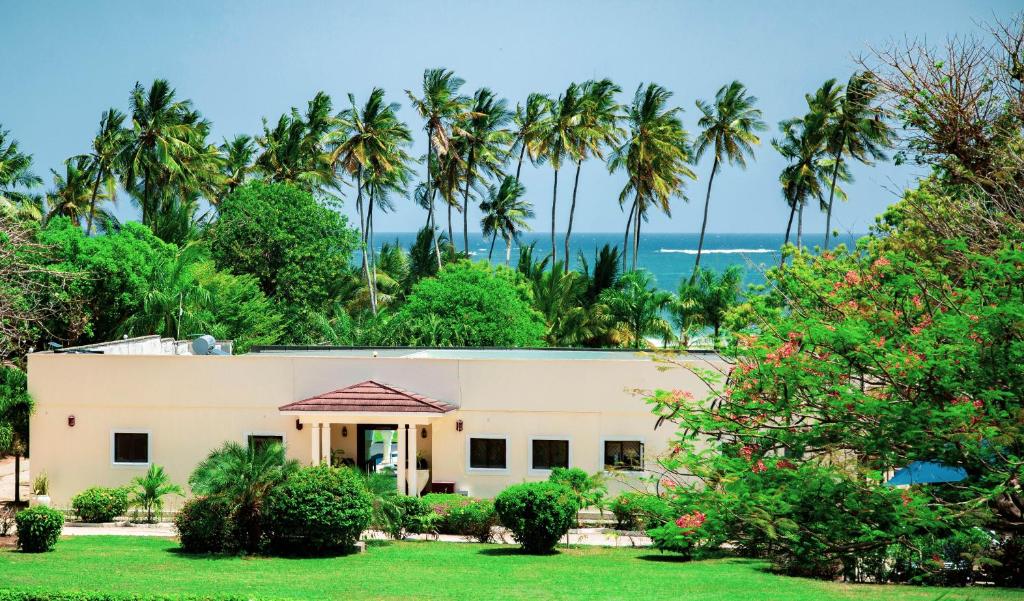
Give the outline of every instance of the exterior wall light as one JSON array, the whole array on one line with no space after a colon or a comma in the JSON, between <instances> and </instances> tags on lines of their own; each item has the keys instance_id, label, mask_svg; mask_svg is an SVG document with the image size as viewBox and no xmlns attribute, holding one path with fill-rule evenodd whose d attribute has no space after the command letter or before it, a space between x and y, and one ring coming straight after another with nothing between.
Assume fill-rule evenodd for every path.
<instances>
[{"instance_id":1,"label":"exterior wall light","mask_svg":"<svg viewBox=\"0 0 1024 601\"><path fill-rule=\"evenodd\" d=\"M297 417L295 423L296 430L302 431L301 430L303 429L303 425Z\"/></svg>"},{"instance_id":2,"label":"exterior wall light","mask_svg":"<svg viewBox=\"0 0 1024 601\"><path fill-rule=\"evenodd\" d=\"M348 433L347 426L343 426L341 430L341 433L342 437L347 437L348 435Z\"/></svg>"},{"instance_id":3,"label":"exterior wall light","mask_svg":"<svg viewBox=\"0 0 1024 601\"><path fill-rule=\"evenodd\" d=\"M423 428L421 428L421 438L426 439L427 437L427 431L425 427Z\"/></svg>"},{"instance_id":4,"label":"exterior wall light","mask_svg":"<svg viewBox=\"0 0 1024 601\"><path fill-rule=\"evenodd\" d=\"M456 421L456 430L459 432L463 431L463 420L460 419Z\"/></svg>"},{"instance_id":5,"label":"exterior wall light","mask_svg":"<svg viewBox=\"0 0 1024 601\"><path fill-rule=\"evenodd\" d=\"M76 417L73 415L69 415L67 419L67 423L69 427L74 427L76 424Z\"/></svg>"}]
</instances>

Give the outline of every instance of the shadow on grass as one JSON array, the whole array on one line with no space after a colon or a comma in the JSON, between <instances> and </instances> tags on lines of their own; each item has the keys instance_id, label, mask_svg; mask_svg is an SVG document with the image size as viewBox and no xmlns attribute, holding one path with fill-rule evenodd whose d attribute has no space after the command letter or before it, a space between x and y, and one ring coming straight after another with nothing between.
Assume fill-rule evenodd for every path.
<instances>
[{"instance_id":1,"label":"shadow on grass","mask_svg":"<svg viewBox=\"0 0 1024 601\"><path fill-rule=\"evenodd\" d=\"M496 557L519 556L532 557L560 555L561 553L557 550L553 550L548 552L538 553L530 553L517 546L502 546L483 549L479 550L477 554L488 556Z\"/></svg>"},{"instance_id":2,"label":"shadow on grass","mask_svg":"<svg viewBox=\"0 0 1024 601\"><path fill-rule=\"evenodd\" d=\"M681 564L684 563L691 563L693 559L679 555L657 554L650 554L646 555L641 555L637 557L637 559L650 562L669 563Z\"/></svg>"},{"instance_id":3,"label":"shadow on grass","mask_svg":"<svg viewBox=\"0 0 1024 601\"><path fill-rule=\"evenodd\" d=\"M288 560L319 559L326 559L359 555L355 549L333 549L315 552L304 552L300 550L273 550L256 554L213 552L188 552L179 547L166 548L166 552L185 559L200 560L258 559L284 559ZM389 546L394 543L387 541L368 541L368 548L381 548Z\"/></svg>"}]
</instances>

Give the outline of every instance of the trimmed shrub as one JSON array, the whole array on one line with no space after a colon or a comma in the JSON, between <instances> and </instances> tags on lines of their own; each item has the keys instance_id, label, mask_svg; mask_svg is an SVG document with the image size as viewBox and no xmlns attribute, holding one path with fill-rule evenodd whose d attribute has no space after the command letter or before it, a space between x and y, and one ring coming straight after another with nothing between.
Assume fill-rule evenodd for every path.
<instances>
[{"instance_id":1,"label":"trimmed shrub","mask_svg":"<svg viewBox=\"0 0 1024 601\"><path fill-rule=\"evenodd\" d=\"M78 516L83 522L96 523L111 522L117 517L125 514L129 507L129 489L122 487L118 488L90 487L72 498L72 507Z\"/></svg>"},{"instance_id":2,"label":"trimmed shrub","mask_svg":"<svg viewBox=\"0 0 1024 601\"><path fill-rule=\"evenodd\" d=\"M424 496L420 500L425 509L425 515L420 518L421 532L432 532L440 534L452 534L470 537L480 542L489 542L493 536L492 528L499 524L493 501L473 498L455 494L432 493Z\"/></svg>"},{"instance_id":3,"label":"trimmed shrub","mask_svg":"<svg viewBox=\"0 0 1024 601\"><path fill-rule=\"evenodd\" d=\"M222 500L214 497L197 497L187 501L174 517L174 523L178 533L182 550L189 553L198 553L219 552L224 549L229 530L229 510L226 503Z\"/></svg>"},{"instance_id":4,"label":"trimmed shrub","mask_svg":"<svg viewBox=\"0 0 1024 601\"><path fill-rule=\"evenodd\" d=\"M637 492L624 492L612 501L609 508L615 516L618 530L632 530L656 528L666 523L669 519L671 508L668 500L656 495Z\"/></svg>"},{"instance_id":5,"label":"trimmed shrub","mask_svg":"<svg viewBox=\"0 0 1024 601\"><path fill-rule=\"evenodd\" d=\"M43 506L37 506L18 512L15 517L18 534L17 545L22 551L31 553L44 552L52 550L60 536L64 520L63 514L55 509Z\"/></svg>"},{"instance_id":6,"label":"trimmed shrub","mask_svg":"<svg viewBox=\"0 0 1024 601\"><path fill-rule=\"evenodd\" d=\"M575 522L578 507L572 490L562 485L548 482L534 482L516 485L505 489L495 500L495 509L502 524L512 532L515 539L527 552L534 553L550 552L561 537L565 535Z\"/></svg>"},{"instance_id":7,"label":"trimmed shrub","mask_svg":"<svg viewBox=\"0 0 1024 601\"><path fill-rule=\"evenodd\" d=\"M372 499L360 475L353 470L333 468L324 464L300 469L272 491L264 509L265 526L273 545L281 550L317 552L334 549L350 550L370 523L373 511Z\"/></svg>"}]
</instances>

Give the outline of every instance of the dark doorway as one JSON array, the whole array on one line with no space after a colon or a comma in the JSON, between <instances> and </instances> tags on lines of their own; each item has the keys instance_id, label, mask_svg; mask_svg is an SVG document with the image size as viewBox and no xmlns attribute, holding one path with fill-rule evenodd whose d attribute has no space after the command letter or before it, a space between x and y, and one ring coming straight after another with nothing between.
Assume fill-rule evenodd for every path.
<instances>
[{"instance_id":1,"label":"dark doorway","mask_svg":"<svg viewBox=\"0 0 1024 601\"><path fill-rule=\"evenodd\" d=\"M397 424L358 424L357 429L357 464L366 474L397 467Z\"/></svg>"}]
</instances>

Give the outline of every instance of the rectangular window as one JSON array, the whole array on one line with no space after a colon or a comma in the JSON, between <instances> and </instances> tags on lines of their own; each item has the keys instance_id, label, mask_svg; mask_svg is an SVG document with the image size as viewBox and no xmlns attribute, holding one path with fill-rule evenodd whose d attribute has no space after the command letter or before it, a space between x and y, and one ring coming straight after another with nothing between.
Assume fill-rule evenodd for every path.
<instances>
[{"instance_id":1,"label":"rectangular window","mask_svg":"<svg viewBox=\"0 0 1024 601\"><path fill-rule=\"evenodd\" d=\"M569 440L561 440L534 439L531 443L531 469L536 470L550 470L556 467L569 468Z\"/></svg>"},{"instance_id":2,"label":"rectangular window","mask_svg":"<svg viewBox=\"0 0 1024 601\"><path fill-rule=\"evenodd\" d=\"M605 469L612 469L634 471L643 471L643 443L639 441L610 440L604 442L604 463Z\"/></svg>"},{"instance_id":3,"label":"rectangular window","mask_svg":"<svg viewBox=\"0 0 1024 601\"><path fill-rule=\"evenodd\" d=\"M471 438L469 445L469 468L474 469L495 469L502 470L507 469L507 440L503 438Z\"/></svg>"},{"instance_id":4,"label":"rectangular window","mask_svg":"<svg viewBox=\"0 0 1024 601\"><path fill-rule=\"evenodd\" d=\"M284 443L284 437L280 435L249 434L248 437L248 444L250 448L261 448L270 444L277 443L283 445Z\"/></svg>"},{"instance_id":5,"label":"rectangular window","mask_svg":"<svg viewBox=\"0 0 1024 601\"><path fill-rule=\"evenodd\" d=\"M149 463L149 433L127 432L115 432L113 436L113 462L127 464L144 464Z\"/></svg>"}]
</instances>

